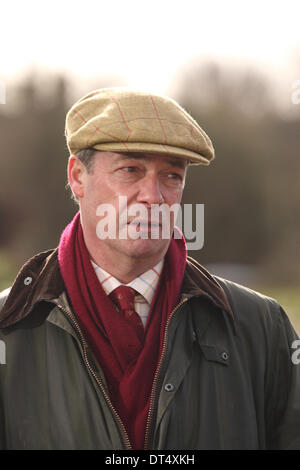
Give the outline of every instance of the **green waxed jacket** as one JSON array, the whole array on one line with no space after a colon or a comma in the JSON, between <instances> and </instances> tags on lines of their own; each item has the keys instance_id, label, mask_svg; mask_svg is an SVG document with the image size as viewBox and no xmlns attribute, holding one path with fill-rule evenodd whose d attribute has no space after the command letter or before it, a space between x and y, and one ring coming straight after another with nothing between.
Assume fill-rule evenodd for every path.
<instances>
[{"instance_id":1,"label":"green waxed jacket","mask_svg":"<svg viewBox=\"0 0 300 470\"><path fill-rule=\"evenodd\" d=\"M155 378L144 447L151 449L300 449L300 366L292 362L293 348L297 337L285 313L276 301L234 283L212 276L189 257L183 284L181 301L173 311L166 330L164 347ZM70 309L58 266L56 249L35 256L24 265L11 288L1 293L0 306L0 429L0 449L125 449L131 447L126 431L110 401L105 379L84 337L74 314Z\"/></svg>"}]
</instances>

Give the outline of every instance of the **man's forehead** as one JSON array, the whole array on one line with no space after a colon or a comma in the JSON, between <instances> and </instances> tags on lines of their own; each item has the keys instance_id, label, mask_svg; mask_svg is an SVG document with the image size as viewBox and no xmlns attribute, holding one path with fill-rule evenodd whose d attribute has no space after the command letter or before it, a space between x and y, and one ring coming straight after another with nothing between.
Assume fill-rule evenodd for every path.
<instances>
[{"instance_id":1,"label":"man's forehead","mask_svg":"<svg viewBox=\"0 0 300 470\"><path fill-rule=\"evenodd\" d=\"M187 160L185 159L172 156L169 156L165 154L139 153L128 152L120 153L115 153L115 161L122 161L131 159L145 161L150 161L159 158L164 162L170 164L171 166L178 167L184 169L187 165Z\"/></svg>"}]
</instances>

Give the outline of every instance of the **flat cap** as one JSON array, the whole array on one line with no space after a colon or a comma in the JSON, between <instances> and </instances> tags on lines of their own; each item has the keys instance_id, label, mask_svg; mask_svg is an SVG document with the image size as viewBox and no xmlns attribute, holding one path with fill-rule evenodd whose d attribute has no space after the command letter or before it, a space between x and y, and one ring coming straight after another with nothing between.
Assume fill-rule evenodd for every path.
<instances>
[{"instance_id":1,"label":"flat cap","mask_svg":"<svg viewBox=\"0 0 300 470\"><path fill-rule=\"evenodd\" d=\"M91 148L101 151L141 153L157 153L175 156L187 159L193 164L208 165L214 157L214 150L211 140L194 119L177 103L171 98L120 87L94 90L76 102L67 113L65 131L68 148L71 154L75 154L82 149Z\"/></svg>"}]
</instances>

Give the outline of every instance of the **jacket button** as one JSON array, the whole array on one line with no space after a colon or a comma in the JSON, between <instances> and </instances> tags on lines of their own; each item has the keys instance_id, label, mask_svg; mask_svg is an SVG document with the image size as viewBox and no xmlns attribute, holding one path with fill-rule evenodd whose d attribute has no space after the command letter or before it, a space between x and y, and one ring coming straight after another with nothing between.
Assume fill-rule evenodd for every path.
<instances>
[{"instance_id":1,"label":"jacket button","mask_svg":"<svg viewBox=\"0 0 300 470\"><path fill-rule=\"evenodd\" d=\"M228 353L225 351L223 352L222 352L221 356L224 361L227 361L229 357Z\"/></svg>"},{"instance_id":2,"label":"jacket button","mask_svg":"<svg viewBox=\"0 0 300 470\"><path fill-rule=\"evenodd\" d=\"M170 392L174 390L175 388L176 387L172 384L170 383L166 383L164 387L165 391Z\"/></svg>"},{"instance_id":3,"label":"jacket button","mask_svg":"<svg viewBox=\"0 0 300 470\"><path fill-rule=\"evenodd\" d=\"M26 277L24 280L24 285L26 285L26 286L30 284L31 284L32 280L32 277L28 276L30 277Z\"/></svg>"}]
</instances>

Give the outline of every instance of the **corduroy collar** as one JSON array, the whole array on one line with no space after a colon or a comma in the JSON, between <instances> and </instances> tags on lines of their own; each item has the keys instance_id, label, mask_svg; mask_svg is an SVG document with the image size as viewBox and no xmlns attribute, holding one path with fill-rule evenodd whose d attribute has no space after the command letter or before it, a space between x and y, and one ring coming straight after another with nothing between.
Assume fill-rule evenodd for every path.
<instances>
[{"instance_id":1,"label":"corduroy collar","mask_svg":"<svg viewBox=\"0 0 300 470\"><path fill-rule=\"evenodd\" d=\"M0 313L0 328L11 326L23 319L31 312L35 304L42 301L50 302L58 298L65 289L58 262L58 250L56 249L43 252L38 254L29 260L24 265L20 270L14 282L1 312ZM182 287L182 295L187 297L200 296L204 296L210 300L213 304L222 310L226 311L234 322L233 314L224 291L212 275L193 259L188 256Z\"/></svg>"}]
</instances>

